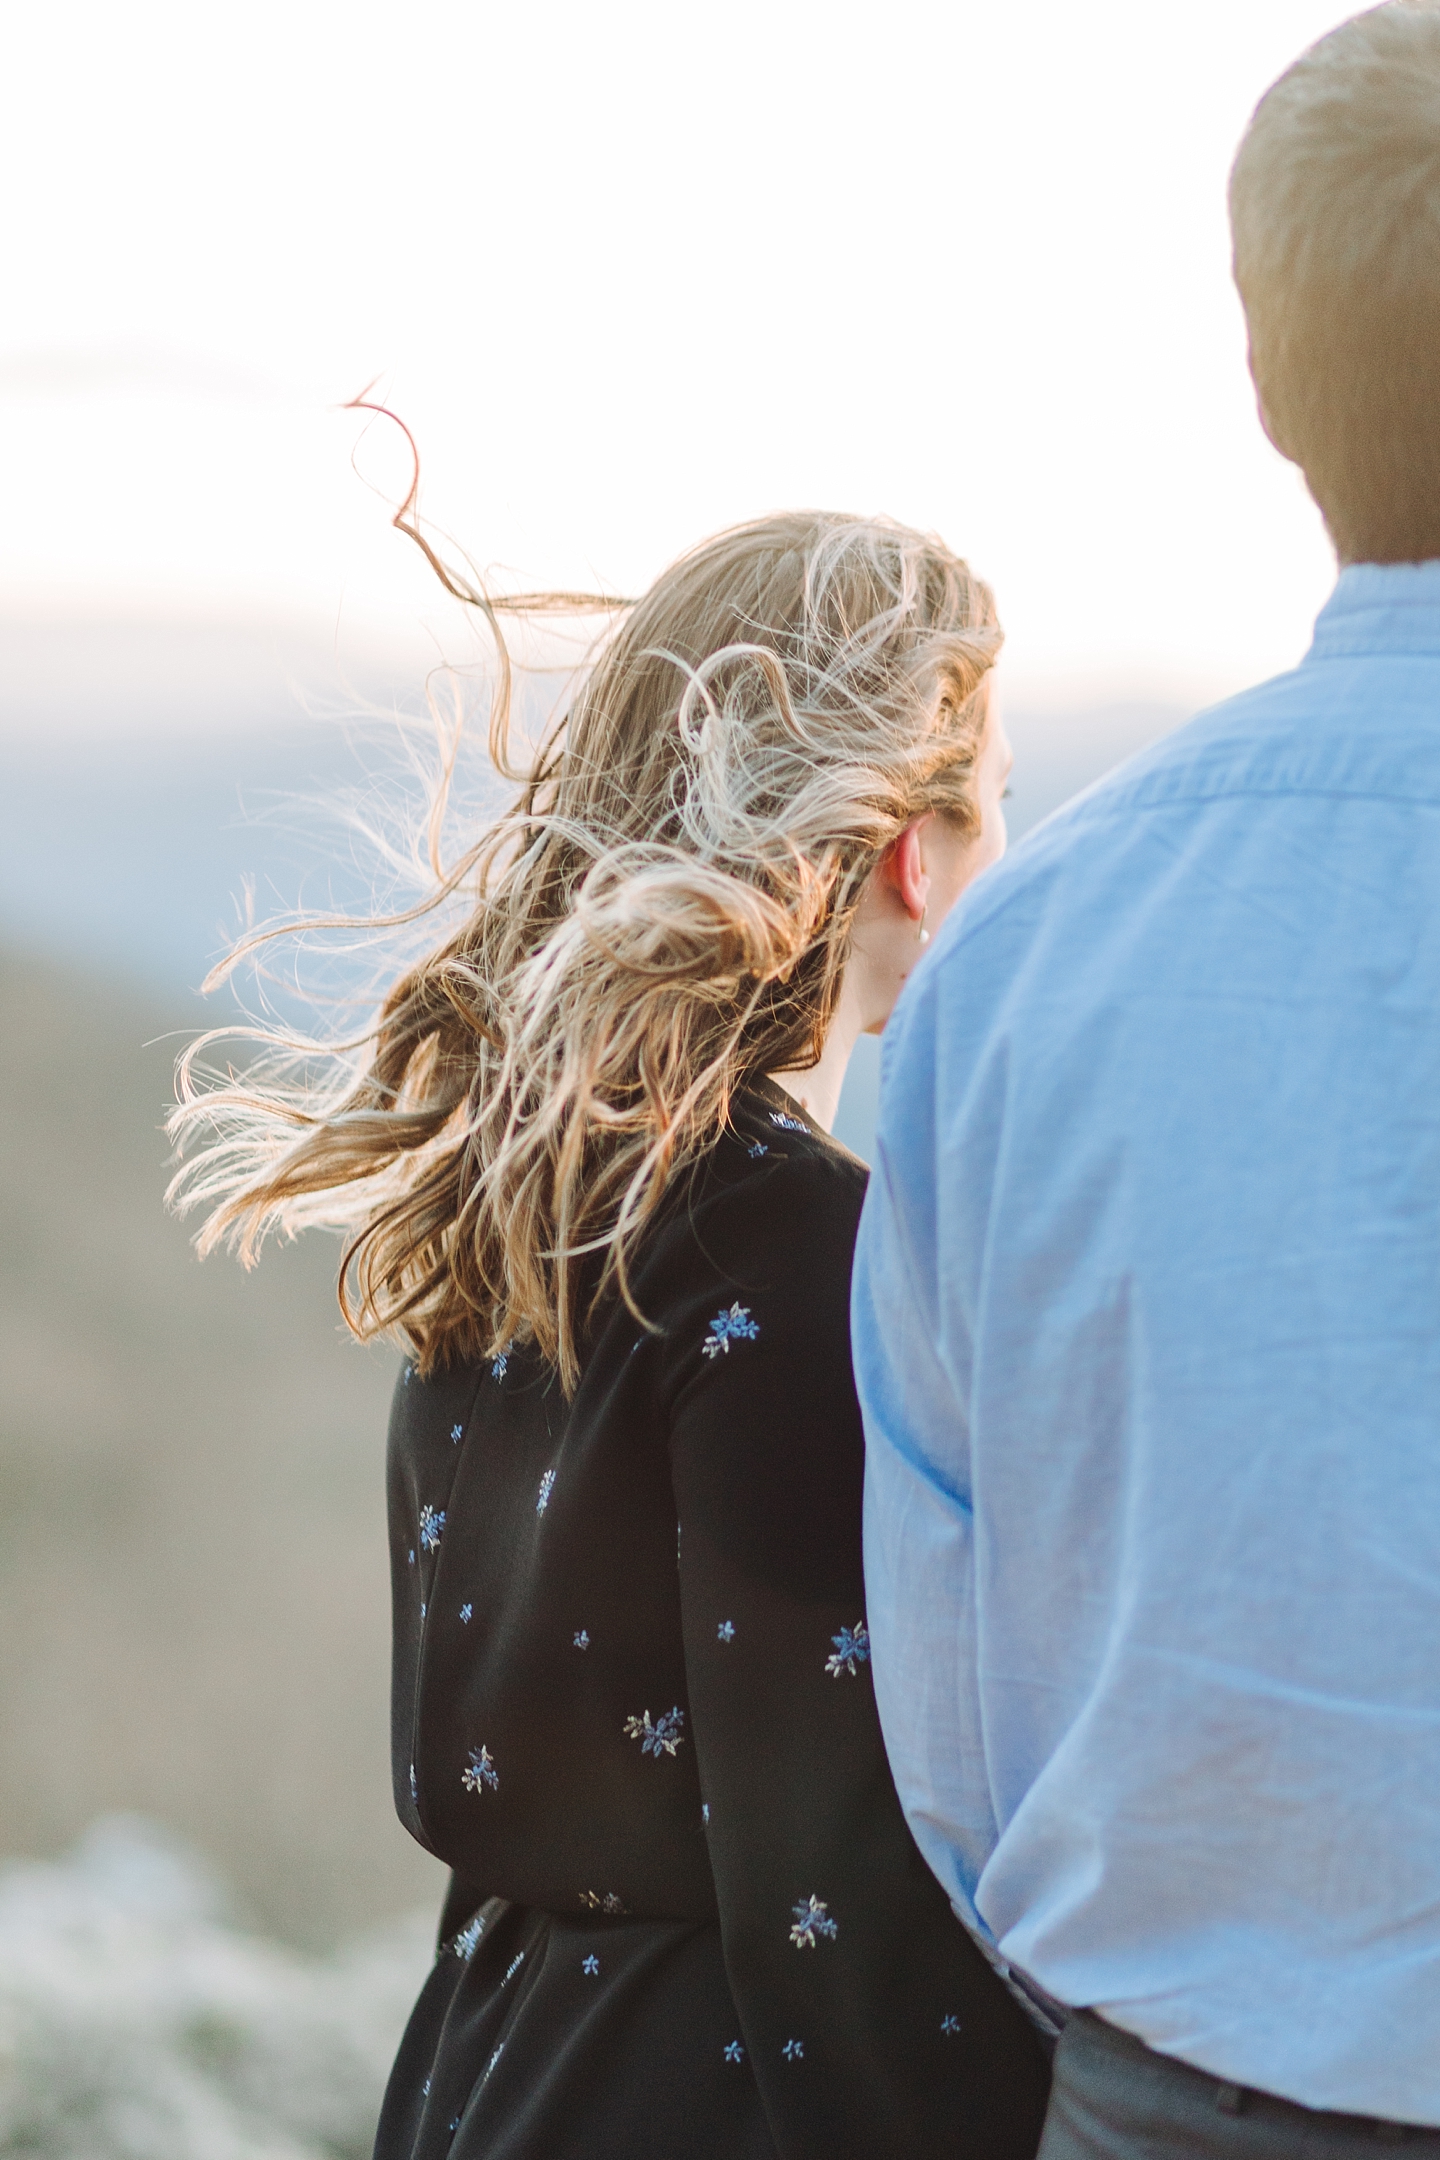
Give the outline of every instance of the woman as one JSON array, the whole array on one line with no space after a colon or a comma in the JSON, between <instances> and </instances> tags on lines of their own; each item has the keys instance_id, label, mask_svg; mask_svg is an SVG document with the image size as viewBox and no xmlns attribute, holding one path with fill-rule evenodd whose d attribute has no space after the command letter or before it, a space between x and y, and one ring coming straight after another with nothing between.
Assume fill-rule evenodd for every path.
<instances>
[{"instance_id":1,"label":"woman","mask_svg":"<svg viewBox=\"0 0 1440 2160\"><path fill-rule=\"evenodd\" d=\"M324 1217L354 1224L347 1316L359 1334L393 1329L409 1342L390 1429L395 1795L406 1828L453 1869L437 1961L403 2041L378 2132L379 2160L784 2160L1032 2154L1048 2075L1034 2031L961 1929L911 1841L893 1793L872 1701L861 1566L862 1439L848 1356L848 1282L865 1168L826 1135L856 1035L881 1029L910 969L962 886L1002 849L1006 744L988 692L1000 635L989 590L938 542L886 522L797 513L726 532L670 568L612 636L508 815L461 868L474 905L460 930L389 992L366 1071L326 1099L192 1092L180 1126L208 1117L222 1128L192 1187L215 1202L206 1240Z\"/></svg>"}]
</instances>

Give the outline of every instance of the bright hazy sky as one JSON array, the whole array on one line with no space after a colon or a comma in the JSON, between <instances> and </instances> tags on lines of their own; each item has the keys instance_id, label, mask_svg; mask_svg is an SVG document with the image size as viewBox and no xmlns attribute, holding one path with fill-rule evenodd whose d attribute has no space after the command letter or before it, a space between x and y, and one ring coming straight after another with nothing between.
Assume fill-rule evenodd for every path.
<instances>
[{"instance_id":1,"label":"bright hazy sky","mask_svg":"<svg viewBox=\"0 0 1440 2160\"><path fill-rule=\"evenodd\" d=\"M421 438L428 510L479 558L534 580L599 580L632 591L707 530L782 504L882 510L939 530L998 585L1013 687L1066 702L1124 691L1202 697L1292 663L1334 571L1316 513L1255 424L1227 258L1224 176L1250 108L1277 71L1346 12L1320 0L1093 1L731 0L722 8L616 0L611 5L255 0L244 8L80 3L15 11L7 27L0 154L6 210L0 324L0 612L302 614L388 634L435 610L425 575L349 465L358 424L332 407L375 377ZM391 447L372 437L360 462L381 486L401 471Z\"/></svg>"}]
</instances>

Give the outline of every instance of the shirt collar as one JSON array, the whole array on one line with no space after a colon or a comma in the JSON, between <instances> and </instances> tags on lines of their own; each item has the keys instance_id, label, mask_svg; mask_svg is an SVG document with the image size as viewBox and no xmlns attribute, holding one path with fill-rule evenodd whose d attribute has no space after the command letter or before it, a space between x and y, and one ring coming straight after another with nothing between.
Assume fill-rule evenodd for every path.
<instances>
[{"instance_id":1,"label":"shirt collar","mask_svg":"<svg viewBox=\"0 0 1440 2160\"><path fill-rule=\"evenodd\" d=\"M1440 559L1418 563L1355 563L1342 570L1333 593L1317 619L1309 660L1386 653L1409 654L1440 654Z\"/></svg>"}]
</instances>

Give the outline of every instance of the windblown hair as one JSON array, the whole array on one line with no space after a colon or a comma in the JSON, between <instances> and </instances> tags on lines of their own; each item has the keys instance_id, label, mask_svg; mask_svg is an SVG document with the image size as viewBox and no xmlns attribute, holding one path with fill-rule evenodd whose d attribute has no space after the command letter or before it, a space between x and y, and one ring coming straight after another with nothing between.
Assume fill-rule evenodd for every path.
<instances>
[{"instance_id":1,"label":"windblown hair","mask_svg":"<svg viewBox=\"0 0 1440 2160\"><path fill-rule=\"evenodd\" d=\"M1343 560L1422 560L1440 555L1440 7L1432 0L1394 0L1345 22L1306 51L1262 98L1238 151L1229 183L1235 276L1246 311L1255 380L1275 442L1303 471Z\"/></svg>"},{"instance_id":2,"label":"windblown hair","mask_svg":"<svg viewBox=\"0 0 1440 2160\"><path fill-rule=\"evenodd\" d=\"M819 1057L839 996L856 908L882 853L916 814L936 810L964 831L976 829L975 772L986 715L985 679L1002 642L991 591L937 540L884 520L796 512L726 531L674 564L608 635L567 712L524 770L510 768L508 667L492 715L492 751L520 793L435 891L474 900L462 927L393 984L359 1059L208 1086L182 1061L177 1137L206 1136L172 1188L182 1204L207 1206L201 1250L228 1240L252 1261L267 1230L322 1222L349 1228L341 1306L355 1334L400 1333L426 1369L530 1341L574 1388L593 1302L611 1292L631 1299L627 1263L666 1189L715 1144L746 1077L810 1067Z\"/></svg>"}]
</instances>

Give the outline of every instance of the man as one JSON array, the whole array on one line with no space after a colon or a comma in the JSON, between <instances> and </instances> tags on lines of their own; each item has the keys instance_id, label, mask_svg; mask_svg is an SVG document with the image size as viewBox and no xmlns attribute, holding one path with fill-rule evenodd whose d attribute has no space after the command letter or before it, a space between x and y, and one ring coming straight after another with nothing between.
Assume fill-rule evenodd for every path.
<instances>
[{"instance_id":1,"label":"man","mask_svg":"<svg viewBox=\"0 0 1440 2160\"><path fill-rule=\"evenodd\" d=\"M1343 566L1303 665L1195 721L1057 816L962 902L891 1023L878 1150L856 1266L855 1351L870 1443L866 1557L877 1689L898 1786L918 1841L969 1927L1064 2026L1042 2156L1339 2153L1403 2139L1440 2152L1440 7L1403 0L1348 22L1303 56L1258 107L1231 176L1235 260L1264 425L1309 481ZM1224 608L1224 564L1197 605Z\"/></svg>"}]
</instances>

